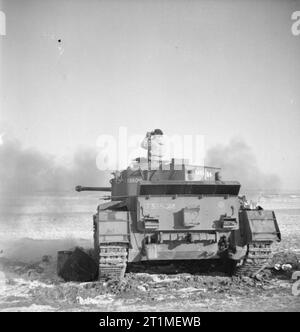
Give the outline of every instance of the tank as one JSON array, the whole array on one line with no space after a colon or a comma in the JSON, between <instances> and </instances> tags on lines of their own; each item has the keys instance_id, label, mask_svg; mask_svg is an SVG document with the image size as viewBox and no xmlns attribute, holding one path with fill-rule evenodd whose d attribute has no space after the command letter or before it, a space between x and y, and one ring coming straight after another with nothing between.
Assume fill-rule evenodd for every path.
<instances>
[{"instance_id":1,"label":"tank","mask_svg":"<svg viewBox=\"0 0 300 332\"><path fill-rule=\"evenodd\" d=\"M124 276L127 264L133 262L155 261L198 260L200 265L204 260L213 259L221 260L232 267L232 274L254 276L264 269L271 255L271 245L276 241L280 241L281 237L274 211L265 210L260 207L251 208L245 197L239 197L241 184L236 181L222 181L219 168L189 165L187 161L173 159L169 162L160 163L157 167L150 166L148 162L144 163L137 159L133 165L122 171L113 173L113 177L110 181L110 187L87 187L77 186L76 191L94 190L111 192L110 196L104 198L108 201L99 205L93 218L94 240L94 255L99 265L99 280L120 279Z\"/></svg>"}]
</instances>

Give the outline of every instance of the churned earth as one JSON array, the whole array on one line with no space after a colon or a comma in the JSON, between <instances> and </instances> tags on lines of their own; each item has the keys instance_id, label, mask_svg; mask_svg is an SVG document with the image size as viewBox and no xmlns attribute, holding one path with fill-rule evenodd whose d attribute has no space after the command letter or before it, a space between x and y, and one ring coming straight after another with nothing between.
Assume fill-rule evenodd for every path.
<instances>
[{"instance_id":1,"label":"churned earth","mask_svg":"<svg viewBox=\"0 0 300 332\"><path fill-rule=\"evenodd\" d=\"M300 295L296 296L292 294L293 282L291 278L292 271L278 272L272 269L267 269L259 279L231 277L220 271L212 271L208 267L205 272L196 272L185 264L130 266L125 277L122 281L76 283L72 282L65 282L56 276L56 262L52 257L44 256L42 260L34 263L24 263L1 258L0 311L7 311L300 311ZM293 252L287 255L295 257ZM219 268L212 264L215 270Z\"/></svg>"}]
</instances>

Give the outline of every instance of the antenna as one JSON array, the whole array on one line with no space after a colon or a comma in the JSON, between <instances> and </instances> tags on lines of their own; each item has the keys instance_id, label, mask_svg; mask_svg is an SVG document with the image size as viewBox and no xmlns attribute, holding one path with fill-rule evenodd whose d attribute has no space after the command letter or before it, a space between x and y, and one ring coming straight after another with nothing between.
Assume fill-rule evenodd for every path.
<instances>
[{"instance_id":1,"label":"antenna","mask_svg":"<svg viewBox=\"0 0 300 332\"><path fill-rule=\"evenodd\" d=\"M152 170L151 169L151 133L147 133L147 148L148 152L147 150L148 166L148 171Z\"/></svg>"}]
</instances>

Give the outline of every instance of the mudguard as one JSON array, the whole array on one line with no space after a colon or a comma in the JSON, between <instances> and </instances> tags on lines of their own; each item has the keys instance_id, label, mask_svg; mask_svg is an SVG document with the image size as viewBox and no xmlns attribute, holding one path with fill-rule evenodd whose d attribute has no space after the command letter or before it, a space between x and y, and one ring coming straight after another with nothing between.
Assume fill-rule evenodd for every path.
<instances>
[{"instance_id":1,"label":"mudguard","mask_svg":"<svg viewBox=\"0 0 300 332\"><path fill-rule=\"evenodd\" d=\"M130 213L127 211L123 211L99 210L97 214L94 217L94 242L96 247L101 243L110 243L114 242L121 243L119 242L128 243L129 241L129 227Z\"/></svg>"},{"instance_id":2,"label":"mudguard","mask_svg":"<svg viewBox=\"0 0 300 332\"><path fill-rule=\"evenodd\" d=\"M253 241L259 241L272 242L281 240L281 236L278 225L275 215L274 211L266 210L242 210L240 213L240 233L245 245Z\"/></svg>"}]
</instances>

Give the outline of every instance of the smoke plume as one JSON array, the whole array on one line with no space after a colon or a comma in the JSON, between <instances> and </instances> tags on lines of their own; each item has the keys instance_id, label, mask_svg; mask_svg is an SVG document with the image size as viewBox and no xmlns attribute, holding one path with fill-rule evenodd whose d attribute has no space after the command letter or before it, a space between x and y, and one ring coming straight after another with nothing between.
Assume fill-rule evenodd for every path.
<instances>
[{"instance_id":1,"label":"smoke plume","mask_svg":"<svg viewBox=\"0 0 300 332\"><path fill-rule=\"evenodd\" d=\"M64 191L73 190L76 184L95 186L107 185L109 175L105 172L98 170L96 166L96 151L92 149L82 148L76 151L73 157L73 165L68 167L57 164L54 156L45 154L33 149L23 148L21 143L17 140L12 140L4 141L0 147L0 174L1 192L10 192L18 194L23 194L44 191Z\"/></svg>"},{"instance_id":2,"label":"smoke plume","mask_svg":"<svg viewBox=\"0 0 300 332\"><path fill-rule=\"evenodd\" d=\"M207 151L206 158L206 164L210 166L221 167L222 169L222 180L236 180L240 182L243 190L278 190L280 187L280 180L278 176L270 173L266 174L259 168L254 154L250 147L242 140L238 138L234 138L228 145L219 144Z\"/></svg>"}]
</instances>

